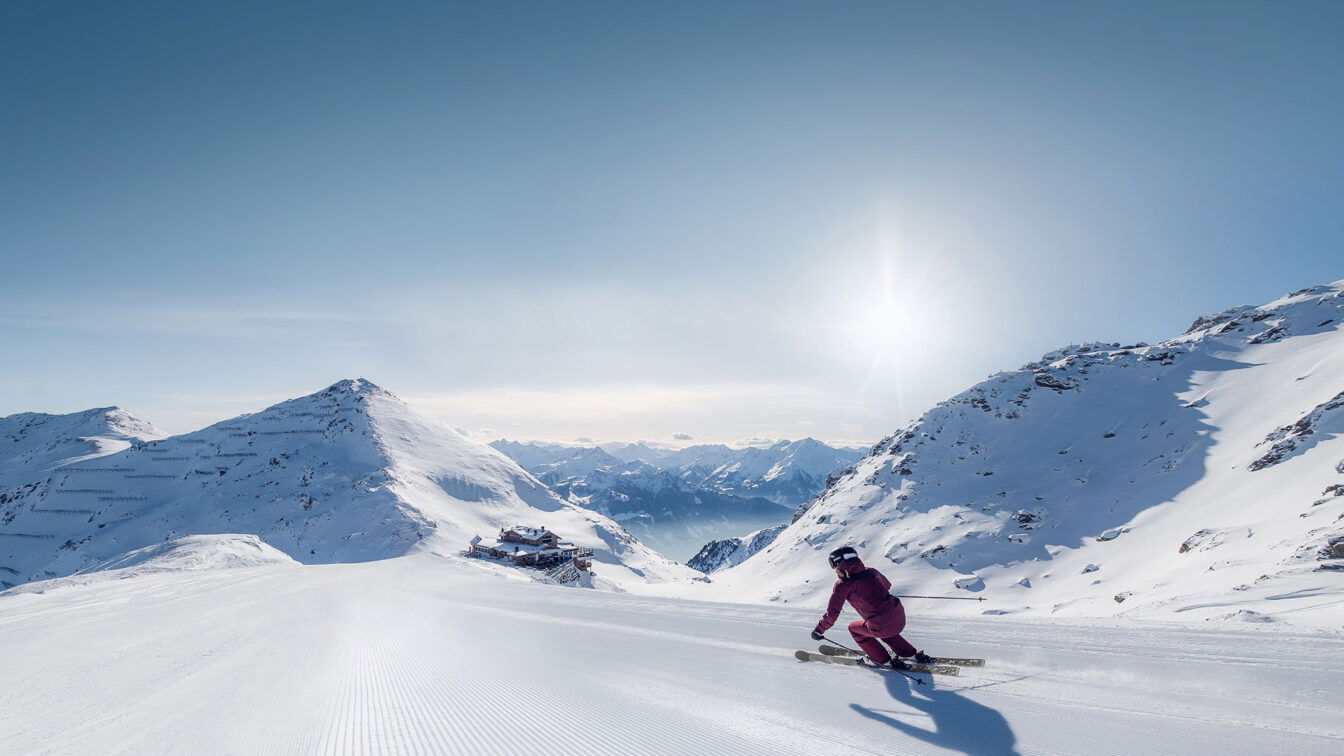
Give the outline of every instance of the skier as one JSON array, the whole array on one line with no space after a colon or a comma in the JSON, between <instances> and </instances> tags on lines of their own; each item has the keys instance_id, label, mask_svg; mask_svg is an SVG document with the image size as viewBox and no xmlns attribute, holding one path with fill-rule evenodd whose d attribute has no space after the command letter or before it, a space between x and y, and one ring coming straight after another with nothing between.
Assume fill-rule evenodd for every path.
<instances>
[{"instance_id":1,"label":"skier","mask_svg":"<svg viewBox=\"0 0 1344 756\"><path fill-rule=\"evenodd\" d=\"M813 640L823 640L823 634L834 625L847 599L862 619L849 623L848 628L854 640L874 663L898 669L911 668L899 657L913 657L913 661L920 664L936 664L938 660L919 651L900 634L907 622L901 601L890 594L890 581L877 570L865 567L854 548L846 546L832 551L827 559L840 579L835 583L825 614L811 634ZM895 651L894 655L889 653L883 641Z\"/></svg>"}]
</instances>

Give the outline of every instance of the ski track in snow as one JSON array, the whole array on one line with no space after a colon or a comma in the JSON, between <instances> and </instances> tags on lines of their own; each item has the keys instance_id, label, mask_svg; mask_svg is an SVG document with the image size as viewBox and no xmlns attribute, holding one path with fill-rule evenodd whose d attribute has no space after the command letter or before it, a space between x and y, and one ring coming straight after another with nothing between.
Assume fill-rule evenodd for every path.
<instances>
[{"instance_id":1,"label":"ski track in snow","mask_svg":"<svg viewBox=\"0 0 1344 756\"><path fill-rule=\"evenodd\" d=\"M527 751L594 754L925 754L1126 754L1139 752L1328 754L1344 750L1344 709L1335 690L1344 668L1339 635L1153 623L925 617L911 600L909 638L934 653L986 656L990 666L916 688L899 675L797 662L790 652L813 646L806 636L821 607L740 606L562 588L521 582L424 555L356 565L284 566L158 574L0 597L0 739L5 753L125 753L423 754Z\"/></svg>"}]
</instances>

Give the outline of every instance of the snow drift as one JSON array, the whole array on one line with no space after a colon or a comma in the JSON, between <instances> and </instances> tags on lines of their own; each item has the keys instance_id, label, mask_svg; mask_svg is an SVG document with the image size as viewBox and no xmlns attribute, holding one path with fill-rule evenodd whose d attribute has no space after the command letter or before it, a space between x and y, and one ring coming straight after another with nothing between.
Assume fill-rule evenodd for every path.
<instances>
[{"instance_id":1,"label":"snow drift","mask_svg":"<svg viewBox=\"0 0 1344 756\"><path fill-rule=\"evenodd\" d=\"M232 534L217 534L181 537L125 553L70 576L30 582L8 590L4 595L41 594L58 589L85 586L111 581L161 573L196 572L239 569L255 567L298 566L298 562L252 535Z\"/></svg>"}]
</instances>

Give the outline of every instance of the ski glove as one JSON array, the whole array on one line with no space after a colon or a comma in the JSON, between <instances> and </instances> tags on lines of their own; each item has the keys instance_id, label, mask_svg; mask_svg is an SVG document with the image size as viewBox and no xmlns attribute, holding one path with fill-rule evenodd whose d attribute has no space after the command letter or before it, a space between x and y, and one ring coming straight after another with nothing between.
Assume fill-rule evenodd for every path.
<instances>
[{"instance_id":1,"label":"ski glove","mask_svg":"<svg viewBox=\"0 0 1344 756\"><path fill-rule=\"evenodd\" d=\"M824 635L821 633L814 630L811 632L811 636L812 640L816 641L820 641L824 639Z\"/></svg>"}]
</instances>

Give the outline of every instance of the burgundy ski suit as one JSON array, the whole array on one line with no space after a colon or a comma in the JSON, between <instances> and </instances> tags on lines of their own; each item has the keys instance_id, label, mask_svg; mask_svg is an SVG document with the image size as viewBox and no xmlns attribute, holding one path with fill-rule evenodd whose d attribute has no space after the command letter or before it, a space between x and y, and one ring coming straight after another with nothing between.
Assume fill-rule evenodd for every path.
<instances>
[{"instance_id":1,"label":"burgundy ski suit","mask_svg":"<svg viewBox=\"0 0 1344 756\"><path fill-rule=\"evenodd\" d=\"M863 619L850 623L849 630L856 643L873 661L881 664L890 660L891 655L880 641L886 641L899 656L912 657L918 650L900 635L907 621L900 600L890 594L890 582L878 570L864 567L860 560L851 558L842 564L851 568L835 584L824 616L814 629L818 633L824 633L834 625L846 600Z\"/></svg>"}]
</instances>

